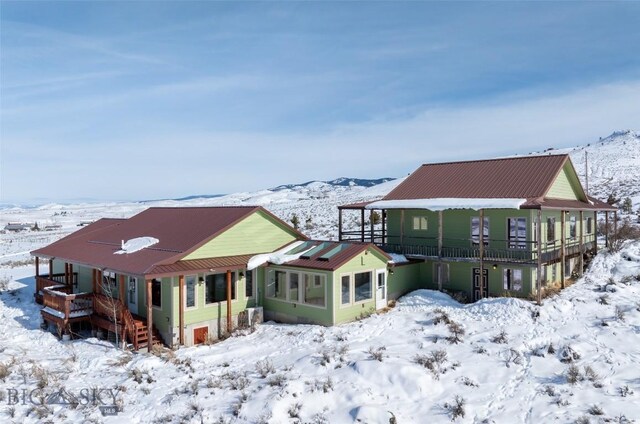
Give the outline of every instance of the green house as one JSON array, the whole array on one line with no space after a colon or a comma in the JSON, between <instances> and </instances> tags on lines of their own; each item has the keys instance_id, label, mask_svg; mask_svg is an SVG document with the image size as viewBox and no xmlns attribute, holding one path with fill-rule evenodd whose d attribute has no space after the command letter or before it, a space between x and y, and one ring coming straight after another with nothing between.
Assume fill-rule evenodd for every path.
<instances>
[{"instance_id":1,"label":"green house","mask_svg":"<svg viewBox=\"0 0 640 424\"><path fill-rule=\"evenodd\" d=\"M70 334L73 327L97 330L137 349L148 348L150 343L163 343L170 346L199 344L220 336L235 328L266 319L288 322L330 325L351 320L386 307L388 300L411 290L400 283L387 289L390 256L371 243L312 241L261 207L209 207L205 208L150 208L128 219L101 219L50 245L32 252L36 259L36 301L43 305L42 320L62 333ZM42 260L48 261L48 273L41 271Z\"/></svg>"},{"instance_id":2,"label":"green house","mask_svg":"<svg viewBox=\"0 0 640 424\"><path fill-rule=\"evenodd\" d=\"M541 296L545 288L555 285L564 286L567 279L582 273L586 259L597 251L597 213L615 212L616 208L588 196L582 186L568 155L547 155L474 161L430 164L423 165L380 201L341 206L339 239L373 242L387 252L405 255L411 261L405 274L417 279L415 286L459 293L470 301L489 296ZM343 212L359 211L362 225L358 231L347 231L342 228ZM369 212L369 227L365 225L365 211Z\"/></svg>"}]
</instances>

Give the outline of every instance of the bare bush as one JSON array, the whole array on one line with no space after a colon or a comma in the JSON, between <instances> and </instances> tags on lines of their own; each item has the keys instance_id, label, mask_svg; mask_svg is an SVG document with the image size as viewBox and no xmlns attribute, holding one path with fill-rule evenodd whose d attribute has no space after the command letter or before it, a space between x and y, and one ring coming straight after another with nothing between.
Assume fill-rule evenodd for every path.
<instances>
[{"instance_id":1,"label":"bare bush","mask_svg":"<svg viewBox=\"0 0 640 424\"><path fill-rule=\"evenodd\" d=\"M287 382L287 378L285 374L275 374L270 377L267 382L270 386L277 387L284 387Z\"/></svg>"},{"instance_id":2,"label":"bare bush","mask_svg":"<svg viewBox=\"0 0 640 424\"><path fill-rule=\"evenodd\" d=\"M446 371L446 365L445 365L448 360L447 352L443 349L439 349L431 352L427 355L421 355L419 354L414 357L414 362L426 368L433 376L437 381L442 373L443 375Z\"/></svg>"},{"instance_id":3,"label":"bare bush","mask_svg":"<svg viewBox=\"0 0 640 424\"><path fill-rule=\"evenodd\" d=\"M386 347L382 346L375 348L371 345L368 350L368 352L372 359L382 362L384 358L384 352L386 349Z\"/></svg>"},{"instance_id":4,"label":"bare bush","mask_svg":"<svg viewBox=\"0 0 640 424\"><path fill-rule=\"evenodd\" d=\"M271 374L275 373L275 368L273 364L270 360L266 359L264 360L260 360L256 363L255 367L257 372L260 376L261 378L265 378Z\"/></svg>"},{"instance_id":5,"label":"bare bush","mask_svg":"<svg viewBox=\"0 0 640 424\"><path fill-rule=\"evenodd\" d=\"M572 364L571 364L567 370L566 375L567 382L572 385L574 385L583 380L583 377L578 367Z\"/></svg>"},{"instance_id":6,"label":"bare bush","mask_svg":"<svg viewBox=\"0 0 640 424\"><path fill-rule=\"evenodd\" d=\"M628 385L626 385L618 388L618 392L621 397L626 397L635 393L634 392Z\"/></svg>"},{"instance_id":7,"label":"bare bush","mask_svg":"<svg viewBox=\"0 0 640 424\"><path fill-rule=\"evenodd\" d=\"M466 386L475 388L479 387L478 383L468 377L464 376L459 379L459 382Z\"/></svg>"},{"instance_id":8,"label":"bare bush","mask_svg":"<svg viewBox=\"0 0 640 424\"><path fill-rule=\"evenodd\" d=\"M306 382L306 384L309 388L310 392L323 391L321 392L327 393L333 390L334 386L333 380L328 376L325 380L317 379L311 382Z\"/></svg>"},{"instance_id":9,"label":"bare bush","mask_svg":"<svg viewBox=\"0 0 640 424\"><path fill-rule=\"evenodd\" d=\"M11 368L9 364L1 363L0 364L0 380L4 382L7 377L11 374Z\"/></svg>"},{"instance_id":10,"label":"bare bush","mask_svg":"<svg viewBox=\"0 0 640 424\"><path fill-rule=\"evenodd\" d=\"M438 308L433 311L437 314L433 321L433 324L436 325L442 323L446 325L449 325L452 321L447 313L443 310L439 308Z\"/></svg>"},{"instance_id":11,"label":"bare bush","mask_svg":"<svg viewBox=\"0 0 640 424\"><path fill-rule=\"evenodd\" d=\"M598 298L598 302L603 305L609 305L609 299L610 299L608 294L604 294Z\"/></svg>"},{"instance_id":12,"label":"bare bush","mask_svg":"<svg viewBox=\"0 0 640 424\"><path fill-rule=\"evenodd\" d=\"M456 420L458 418L464 418L466 414L465 407L466 401L462 396L456 395L452 403L448 403L448 402L444 404L444 408L448 411L450 415L452 420Z\"/></svg>"},{"instance_id":13,"label":"bare bush","mask_svg":"<svg viewBox=\"0 0 640 424\"><path fill-rule=\"evenodd\" d=\"M300 418L300 412L302 408L302 403L298 402L296 402L289 407L287 411L290 418Z\"/></svg>"},{"instance_id":14,"label":"bare bush","mask_svg":"<svg viewBox=\"0 0 640 424\"><path fill-rule=\"evenodd\" d=\"M561 349L559 354L560 356L560 361L564 363L570 363L580 359L581 357L582 356L569 345L566 345Z\"/></svg>"},{"instance_id":15,"label":"bare bush","mask_svg":"<svg viewBox=\"0 0 640 424\"><path fill-rule=\"evenodd\" d=\"M505 330L503 329L496 335L491 338L491 342L498 344L506 344L508 341L508 336Z\"/></svg>"},{"instance_id":16,"label":"bare bush","mask_svg":"<svg viewBox=\"0 0 640 424\"><path fill-rule=\"evenodd\" d=\"M232 372L226 372L220 376L222 379L227 381L228 387L233 390L243 390L250 385L250 380L243 374L236 372L230 371Z\"/></svg>"},{"instance_id":17,"label":"bare bush","mask_svg":"<svg viewBox=\"0 0 640 424\"><path fill-rule=\"evenodd\" d=\"M510 348L507 352L506 350L505 359L505 364L508 368L512 364L521 365L523 360L522 354L517 350L512 348Z\"/></svg>"},{"instance_id":18,"label":"bare bush","mask_svg":"<svg viewBox=\"0 0 640 424\"><path fill-rule=\"evenodd\" d=\"M473 352L479 354L487 354L488 352L486 348L484 346L480 345L474 348Z\"/></svg>"},{"instance_id":19,"label":"bare bush","mask_svg":"<svg viewBox=\"0 0 640 424\"><path fill-rule=\"evenodd\" d=\"M557 394L556 390L555 392L555 387L550 385L546 385L544 389L545 394L546 394L551 397L555 397Z\"/></svg>"},{"instance_id":20,"label":"bare bush","mask_svg":"<svg viewBox=\"0 0 640 424\"><path fill-rule=\"evenodd\" d=\"M591 382L595 388L601 388L604 386L603 385L601 381L601 377L591 366L587 365L583 368L584 372L584 376L587 380Z\"/></svg>"},{"instance_id":21,"label":"bare bush","mask_svg":"<svg viewBox=\"0 0 640 424\"><path fill-rule=\"evenodd\" d=\"M640 228L633 225L626 219L622 224L623 225L618 226L617 231L614 233L612 228L609 228L609 234L611 234L609 238L609 251L615 253L620 251L624 245L627 240L636 240L640 239ZM614 224L610 223L608 224L611 226Z\"/></svg>"},{"instance_id":22,"label":"bare bush","mask_svg":"<svg viewBox=\"0 0 640 424\"><path fill-rule=\"evenodd\" d=\"M462 336L466 335L465 334L465 330L462 326L455 322L449 322L448 327L450 334L446 339L450 344L457 344L463 342Z\"/></svg>"},{"instance_id":23,"label":"bare bush","mask_svg":"<svg viewBox=\"0 0 640 424\"><path fill-rule=\"evenodd\" d=\"M599 416L604 415L604 411L603 410L600 406L596 405L592 405L587 411L588 413L592 415Z\"/></svg>"},{"instance_id":24,"label":"bare bush","mask_svg":"<svg viewBox=\"0 0 640 424\"><path fill-rule=\"evenodd\" d=\"M615 309L615 316L616 320L621 322L625 322L625 312L620 306L616 306Z\"/></svg>"}]
</instances>

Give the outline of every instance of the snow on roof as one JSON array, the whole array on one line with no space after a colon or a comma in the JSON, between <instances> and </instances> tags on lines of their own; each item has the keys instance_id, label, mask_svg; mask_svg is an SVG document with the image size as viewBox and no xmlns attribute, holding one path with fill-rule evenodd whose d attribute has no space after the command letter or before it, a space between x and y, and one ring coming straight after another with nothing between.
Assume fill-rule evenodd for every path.
<instances>
[{"instance_id":1,"label":"snow on roof","mask_svg":"<svg viewBox=\"0 0 640 424\"><path fill-rule=\"evenodd\" d=\"M484 209L519 209L526 201L526 199L506 198L434 198L430 199L414 199L392 200L382 200L371 203L364 207L367 209L424 209L434 211L438 211L450 209L471 209L475 210Z\"/></svg>"},{"instance_id":2,"label":"snow on roof","mask_svg":"<svg viewBox=\"0 0 640 424\"><path fill-rule=\"evenodd\" d=\"M126 254L133 253L156 244L159 242L159 239L152 237L138 237L125 241L127 242L122 241L122 246L121 250L114 252L114 254Z\"/></svg>"},{"instance_id":3,"label":"snow on roof","mask_svg":"<svg viewBox=\"0 0 640 424\"><path fill-rule=\"evenodd\" d=\"M405 255L398 254L394 253L387 253L391 258L392 259L388 262L394 264L405 263L409 262Z\"/></svg>"},{"instance_id":4,"label":"snow on roof","mask_svg":"<svg viewBox=\"0 0 640 424\"><path fill-rule=\"evenodd\" d=\"M275 264L282 264L297 259L313 247L313 246L308 249L302 251L295 254L291 254L287 255L286 253L294 249L305 242L303 241L297 241L288 245L277 251L271 253L259 254L251 258L248 262L247 267L247 271L252 270L268 262Z\"/></svg>"}]
</instances>

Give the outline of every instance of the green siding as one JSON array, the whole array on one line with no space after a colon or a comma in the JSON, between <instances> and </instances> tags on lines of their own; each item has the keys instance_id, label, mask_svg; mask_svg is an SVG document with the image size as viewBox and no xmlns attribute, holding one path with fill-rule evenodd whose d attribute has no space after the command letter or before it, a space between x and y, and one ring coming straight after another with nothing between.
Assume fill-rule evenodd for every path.
<instances>
[{"instance_id":1,"label":"green siding","mask_svg":"<svg viewBox=\"0 0 640 424\"><path fill-rule=\"evenodd\" d=\"M187 256L183 260L207 258L270 252L284 245L293 241L297 238L293 231L280 223L267 214L261 211L257 211L230 228Z\"/></svg>"},{"instance_id":2,"label":"green siding","mask_svg":"<svg viewBox=\"0 0 640 424\"><path fill-rule=\"evenodd\" d=\"M386 270L388 260L371 249L369 249L367 254L362 253L350 260L334 272L335 280L334 287L333 300L335 306L335 324L354 320L363 314L367 314L376 309L376 304L375 300L377 283L376 274L376 270L385 270L388 285L389 283L389 276ZM341 306L341 292L340 287L342 275L363 272L372 271L372 299L351 304L350 306ZM353 275L350 282L353 286Z\"/></svg>"},{"instance_id":3,"label":"green siding","mask_svg":"<svg viewBox=\"0 0 640 424\"><path fill-rule=\"evenodd\" d=\"M423 270L425 267L425 262L414 263L399 265L392 267L393 274L389 273L387 275L387 299L396 299L409 292L422 288L427 288L428 283L423 276Z\"/></svg>"},{"instance_id":4,"label":"green siding","mask_svg":"<svg viewBox=\"0 0 640 424\"><path fill-rule=\"evenodd\" d=\"M489 296L502 296L507 294L516 297L527 297L532 291L530 266L510 265L496 264L497 268L493 270L493 264L489 263L485 263L484 267L488 272L488 290ZM458 292L458 291L465 292L469 300L473 301L473 268L479 268L479 263L449 262L449 282L443 284L443 289ZM519 291L504 291L503 279L504 270L508 268L522 270L522 289ZM432 270L435 263L432 263Z\"/></svg>"},{"instance_id":5,"label":"green siding","mask_svg":"<svg viewBox=\"0 0 640 424\"><path fill-rule=\"evenodd\" d=\"M75 265L73 271L78 273L78 283L77 292L93 292L92 269L84 266L79 266Z\"/></svg>"},{"instance_id":6,"label":"green siding","mask_svg":"<svg viewBox=\"0 0 640 424\"><path fill-rule=\"evenodd\" d=\"M567 163L562 170L544 197L562 199L579 200L580 186L579 180L577 178L568 163Z\"/></svg>"}]
</instances>

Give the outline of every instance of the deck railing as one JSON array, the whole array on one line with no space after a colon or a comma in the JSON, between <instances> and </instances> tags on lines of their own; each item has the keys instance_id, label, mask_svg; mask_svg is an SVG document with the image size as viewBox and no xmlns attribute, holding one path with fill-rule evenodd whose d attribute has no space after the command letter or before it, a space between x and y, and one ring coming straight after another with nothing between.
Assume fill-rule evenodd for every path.
<instances>
[{"instance_id":1,"label":"deck railing","mask_svg":"<svg viewBox=\"0 0 640 424\"><path fill-rule=\"evenodd\" d=\"M115 320L114 325L117 328L123 325L126 331L125 338L128 334L129 341L133 344L136 350L138 347L137 332L135 327L135 323L132 315L128 308L118 299L107 296L103 294L96 294L94 297L94 313L107 317L111 321Z\"/></svg>"},{"instance_id":2,"label":"deck railing","mask_svg":"<svg viewBox=\"0 0 640 424\"><path fill-rule=\"evenodd\" d=\"M77 316L90 315L93 307L92 297L93 293L83 293L69 294L59 290L64 290L67 286L61 285L56 286L49 286L43 290L43 306L59 313L58 317L66 321Z\"/></svg>"},{"instance_id":3,"label":"deck railing","mask_svg":"<svg viewBox=\"0 0 640 424\"><path fill-rule=\"evenodd\" d=\"M65 273L60 274L44 275L36 276L36 293L42 292L45 288L53 286L57 286L62 285L66 287L70 287L65 285ZM73 272L72 277L71 285L76 285L78 280L78 274ZM62 291L59 288L58 291Z\"/></svg>"}]
</instances>

